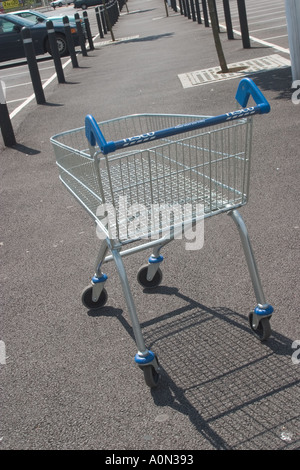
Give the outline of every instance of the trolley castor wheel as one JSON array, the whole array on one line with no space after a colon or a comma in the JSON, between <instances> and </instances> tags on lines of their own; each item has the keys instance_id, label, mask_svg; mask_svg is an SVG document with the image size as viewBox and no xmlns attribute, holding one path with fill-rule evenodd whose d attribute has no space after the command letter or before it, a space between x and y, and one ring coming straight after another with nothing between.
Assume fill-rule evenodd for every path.
<instances>
[{"instance_id":1,"label":"trolley castor wheel","mask_svg":"<svg viewBox=\"0 0 300 470\"><path fill-rule=\"evenodd\" d=\"M91 309L97 309L103 307L106 303L108 299L108 295L106 290L107 289L103 288L99 297L97 301L93 301L92 296L92 291L93 287L92 286L88 286L83 290L81 298L83 304L86 308Z\"/></svg>"},{"instance_id":2,"label":"trolley castor wheel","mask_svg":"<svg viewBox=\"0 0 300 470\"><path fill-rule=\"evenodd\" d=\"M160 368L157 356L156 354L149 350L148 349L148 353L144 356L139 353L137 353L135 357L135 361L143 372L146 385L151 388L153 388L157 386L159 382L160 376Z\"/></svg>"},{"instance_id":3,"label":"trolley castor wheel","mask_svg":"<svg viewBox=\"0 0 300 470\"><path fill-rule=\"evenodd\" d=\"M252 331L257 338L261 341L265 341L269 338L271 334L270 317L261 318L257 327L258 328L254 328L253 323L253 312L250 312L249 317L249 323Z\"/></svg>"},{"instance_id":4,"label":"trolley castor wheel","mask_svg":"<svg viewBox=\"0 0 300 470\"><path fill-rule=\"evenodd\" d=\"M142 287L147 288L153 288L157 287L161 283L163 275L161 270L159 267L155 274L152 280L151 281L147 280L148 264L143 266L139 269L139 270L137 274L137 280Z\"/></svg>"},{"instance_id":5,"label":"trolley castor wheel","mask_svg":"<svg viewBox=\"0 0 300 470\"><path fill-rule=\"evenodd\" d=\"M159 382L160 376L160 375L155 369L152 365L146 365L148 366L143 366L143 370L145 382L148 387L153 388L157 386Z\"/></svg>"}]
</instances>

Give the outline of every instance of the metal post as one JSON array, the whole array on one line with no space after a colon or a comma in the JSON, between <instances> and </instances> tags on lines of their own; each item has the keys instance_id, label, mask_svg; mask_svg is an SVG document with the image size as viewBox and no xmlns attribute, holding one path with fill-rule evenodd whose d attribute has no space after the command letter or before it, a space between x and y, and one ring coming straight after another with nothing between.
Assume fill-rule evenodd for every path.
<instances>
[{"instance_id":1,"label":"metal post","mask_svg":"<svg viewBox=\"0 0 300 470\"><path fill-rule=\"evenodd\" d=\"M46 20L46 25L48 33L48 37L51 50L51 52L55 67L58 81L60 83L65 83L65 79L63 70L59 53L58 48L55 31L54 29L52 20Z\"/></svg>"},{"instance_id":2,"label":"metal post","mask_svg":"<svg viewBox=\"0 0 300 470\"><path fill-rule=\"evenodd\" d=\"M231 16L230 9L229 0L223 0L223 4L225 20L226 24L227 34L228 39L234 39L233 31L232 26Z\"/></svg>"},{"instance_id":3,"label":"metal post","mask_svg":"<svg viewBox=\"0 0 300 470\"><path fill-rule=\"evenodd\" d=\"M191 14L189 1L191 0L186 0L186 6L187 18L190 19L191 19Z\"/></svg>"},{"instance_id":4,"label":"metal post","mask_svg":"<svg viewBox=\"0 0 300 470\"><path fill-rule=\"evenodd\" d=\"M73 67L73 68L77 68L78 67L78 63L73 40L70 27L69 20L68 16L64 16L63 19L64 26L65 32L68 48L70 55Z\"/></svg>"},{"instance_id":5,"label":"metal post","mask_svg":"<svg viewBox=\"0 0 300 470\"><path fill-rule=\"evenodd\" d=\"M111 24L108 12L106 6L105 0L103 0L103 2L105 17L106 23L110 32L112 40L113 41L115 41L114 35L113 33Z\"/></svg>"},{"instance_id":6,"label":"metal post","mask_svg":"<svg viewBox=\"0 0 300 470\"><path fill-rule=\"evenodd\" d=\"M101 22L100 11L99 7L96 7L95 9L96 17L100 38L104 38L103 30L102 27Z\"/></svg>"},{"instance_id":7,"label":"metal post","mask_svg":"<svg viewBox=\"0 0 300 470\"><path fill-rule=\"evenodd\" d=\"M184 14L183 11L183 0L179 0L179 2L180 14L183 15Z\"/></svg>"},{"instance_id":8,"label":"metal post","mask_svg":"<svg viewBox=\"0 0 300 470\"><path fill-rule=\"evenodd\" d=\"M190 4L191 10L192 20L195 21L196 21L195 8L194 4L194 0L190 0Z\"/></svg>"},{"instance_id":9,"label":"metal post","mask_svg":"<svg viewBox=\"0 0 300 470\"><path fill-rule=\"evenodd\" d=\"M202 5L204 20L205 27L209 27L209 23L208 12L207 7L206 0L202 0Z\"/></svg>"},{"instance_id":10,"label":"metal post","mask_svg":"<svg viewBox=\"0 0 300 470\"><path fill-rule=\"evenodd\" d=\"M94 50L94 46L92 37L90 25L88 17L88 13L85 11L84 10L83 14L85 26L87 34L87 36L89 44L90 50Z\"/></svg>"},{"instance_id":11,"label":"metal post","mask_svg":"<svg viewBox=\"0 0 300 470\"><path fill-rule=\"evenodd\" d=\"M243 46L245 48L249 48L251 47L250 42L248 26L246 10L245 4L245 0L237 0L239 16L241 30Z\"/></svg>"},{"instance_id":12,"label":"metal post","mask_svg":"<svg viewBox=\"0 0 300 470\"><path fill-rule=\"evenodd\" d=\"M16 144L16 141L9 114L6 102L5 91L5 86L4 82L0 81L0 126L3 139L5 146L10 147Z\"/></svg>"},{"instance_id":13,"label":"metal post","mask_svg":"<svg viewBox=\"0 0 300 470\"><path fill-rule=\"evenodd\" d=\"M80 18L79 13L75 13L74 17L77 28L77 32L79 37L79 41L82 53L83 56L87 56L87 52L85 44L85 40L83 32Z\"/></svg>"},{"instance_id":14,"label":"metal post","mask_svg":"<svg viewBox=\"0 0 300 470\"><path fill-rule=\"evenodd\" d=\"M117 22L120 14L118 1L116 1L116 4L115 2L113 9L114 7L114 16L115 14L114 21L114 25Z\"/></svg>"},{"instance_id":15,"label":"metal post","mask_svg":"<svg viewBox=\"0 0 300 470\"><path fill-rule=\"evenodd\" d=\"M101 20L103 27L104 34L107 34L107 28L105 16L104 11L103 5L99 6L100 16L101 14Z\"/></svg>"},{"instance_id":16,"label":"metal post","mask_svg":"<svg viewBox=\"0 0 300 470\"><path fill-rule=\"evenodd\" d=\"M42 85L39 71L38 67L34 48L31 35L30 29L26 27L22 27L21 34L28 66L35 95L37 104L42 104L46 102Z\"/></svg>"},{"instance_id":17,"label":"metal post","mask_svg":"<svg viewBox=\"0 0 300 470\"><path fill-rule=\"evenodd\" d=\"M196 13L197 17L198 24L201 24L202 22L201 15L200 11L199 0L195 0Z\"/></svg>"}]
</instances>

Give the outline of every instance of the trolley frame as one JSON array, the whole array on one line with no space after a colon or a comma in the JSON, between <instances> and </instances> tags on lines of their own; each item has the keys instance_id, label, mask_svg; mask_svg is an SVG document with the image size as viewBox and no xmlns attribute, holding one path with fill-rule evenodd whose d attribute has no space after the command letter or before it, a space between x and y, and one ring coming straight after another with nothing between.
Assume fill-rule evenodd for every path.
<instances>
[{"instance_id":1,"label":"trolley frame","mask_svg":"<svg viewBox=\"0 0 300 470\"><path fill-rule=\"evenodd\" d=\"M247 203L249 186L252 115L269 113L270 106L265 97L250 78L240 80L235 98L242 108L216 117L173 115L134 115L103 122L98 124L92 115L85 117L85 127L56 135L51 138L60 171L60 180L94 219L104 238L101 244L91 285L83 291L82 300L87 308L99 308L107 302L107 295L104 285L108 277L102 272L103 264L114 260L118 272L131 321L138 351L134 361L143 369L146 384L151 387L156 386L159 378L159 365L156 355L146 347L123 261L124 257L146 249L153 250L147 265L142 267L138 274L138 281L144 287L156 287L163 280L160 266L164 257L159 253L163 247L175 238L178 229L182 230L182 218L169 226L170 231L165 235L160 226L155 238L123 250L124 245L151 237L145 228L134 238L120 236L120 209L115 219L114 236L108 223L104 223L103 212L100 218L95 205L102 204L105 209L115 203L116 195L130 195L131 200L153 203L156 193L163 187L168 201L174 197L183 203L199 201L198 186L209 184L208 192L200 194L204 202L204 210L200 215L193 212L189 222L194 223L202 219L225 212L234 220L239 233L258 306L249 315L250 327L260 340L266 340L271 333L269 321L274 308L266 301L246 226L237 209ZM147 119L154 121L161 117L164 123L169 116L174 125L136 134L132 137L116 138L107 141L100 127L105 129L108 124L117 127L123 121L133 122L136 118ZM243 125L247 127L244 135L245 149L241 152L224 152L225 129L231 126L233 135ZM77 148L67 140L84 132L88 148ZM208 153L208 159L197 165L198 152L200 148L203 155ZM220 147L212 148L213 138L220 139ZM231 160L235 161L233 169L235 175L231 183ZM251 96L255 102L254 106L246 107ZM176 157L170 157L171 151L175 151ZM202 144L208 135L208 144ZM211 131L198 131L212 127ZM201 137L202 146L196 144ZM237 121L237 125L231 125L231 121ZM222 195L217 195L220 186ZM215 129L220 124L226 126ZM185 182L190 178L190 186ZM135 146L138 150L130 149ZM195 190L197 197L193 197Z\"/></svg>"}]
</instances>

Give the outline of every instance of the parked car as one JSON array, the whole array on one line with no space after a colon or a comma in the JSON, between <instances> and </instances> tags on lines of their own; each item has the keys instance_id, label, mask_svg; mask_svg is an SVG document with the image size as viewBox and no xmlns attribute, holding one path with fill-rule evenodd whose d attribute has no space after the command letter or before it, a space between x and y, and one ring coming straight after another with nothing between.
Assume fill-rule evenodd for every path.
<instances>
[{"instance_id":1,"label":"parked car","mask_svg":"<svg viewBox=\"0 0 300 470\"><path fill-rule=\"evenodd\" d=\"M58 7L62 7L64 5L69 5L73 3L73 0L55 0L50 3L50 5L55 9L58 5Z\"/></svg>"},{"instance_id":2,"label":"parked car","mask_svg":"<svg viewBox=\"0 0 300 470\"><path fill-rule=\"evenodd\" d=\"M74 8L81 8L84 10L88 8L89 7L100 5L102 4L102 0L74 0Z\"/></svg>"},{"instance_id":3,"label":"parked car","mask_svg":"<svg viewBox=\"0 0 300 470\"><path fill-rule=\"evenodd\" d=\"M9 13L15 15L30 21L35 24L38 23L46 23L47 20L50 20L61 23L63 26L63 16L51 16L47 16L40 12L35 10L24 10L20 11L16 11ZM75 16L65 15L64 16L68 16L69 22L71 29L72 27L76 28L76 23L74 17ZM85 35L86 37L86 31L85 24L82 18L80 18L82 28Z\"/></svg>"},{"instance_id":4,"label":"parked car","mask_svg":"<svg viewBox=\"0 0 300 470\"><path fill-rule=\"evenodd\" d=\"M47 16L40 12L36 10L23 10L19 11L14 11L9 13L20 17L28 20L34 23L34 24L40 22L40 23L44 23L48 20L50 20L63 23L63 16ZM74 16L67 15L68 17L70 25L73 22L75 26L75 23Z\"/></svg>"},{"instance_id":5,"label":"parked car","mask_svg":"<svg viewBox=\"0 0 300 470\"><path fill-rule=\"evenodd\" d=\"M10 14L0 14L0 61L7 61L25 57L25 53L21 33L22 28L27 26L30 30L36 55L42 55L46 53L51 54L51 51L48 36L48 31L45 23L41 23L33 24L32 22L18 16ZM59 53L63 56L68 54L68 50L64 27L61 23L52 22L55 30ZM71 28L73 40L75 46L79 46L79 39L76 28Z\"/></svg>"}]
</instances>

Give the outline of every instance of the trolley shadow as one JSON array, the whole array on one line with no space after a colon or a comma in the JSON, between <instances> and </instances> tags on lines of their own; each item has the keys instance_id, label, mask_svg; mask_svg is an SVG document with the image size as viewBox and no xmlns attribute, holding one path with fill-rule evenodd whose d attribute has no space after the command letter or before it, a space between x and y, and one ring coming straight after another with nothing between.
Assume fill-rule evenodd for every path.
<instances>
[{"instance_id":1,"label":"trolley shadow","mask_svg":"<svg viewBox=\"0 0 300 470\"><path fill-rule=\"evenodd\" d=\"M291 88L293 79L292 81L291 67L286 67L284 68L271 70L264 72L252 73L251 77L260 88L265 91L272 91L278 93L275 99L282 99L290 101L294 90Z\"/></svg>"},{"instance_id":2,"label":"trolley shadow","mask_svg":"<svg viewBox=\"0 0 300 470\"><path fill-rule=\"evenodd\" d=\"M144 295L154 296L156 302L165 296L172 296L178 308L140 323L147 343L157 351L159 357L161 370L161 380L157 388L151 388L151 393L154 403L159 407L167 407L183 415L187 416L201 437L201 448L224 450L233 449L279 449L296 448L300 441L299 427L300 411L297 402L298 390L300 382L297 366L293 365L291 359L291 340L275 332L266 344L254 340L245 315L224 307L210 308L187 296L176 288L161 286L155 289L144 289ZM96 311L92 310L87 313L93 316L115 316L134 341L134 334L130 324L120 309L105 307ZM286 428L293 436L291 440L282 440L281 435Z\"/></svg>"}]
</instances>

